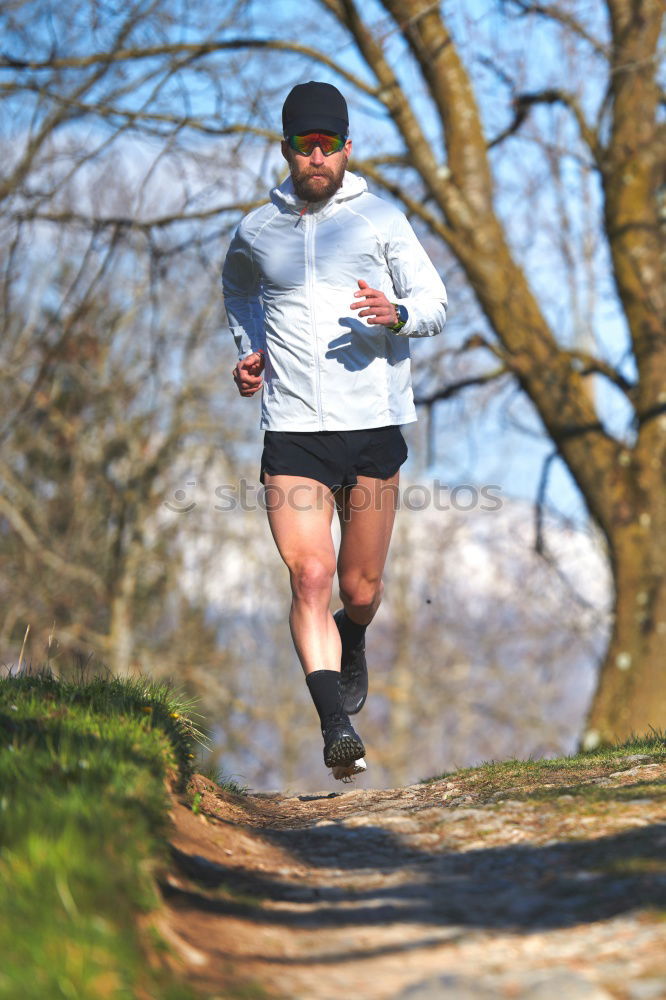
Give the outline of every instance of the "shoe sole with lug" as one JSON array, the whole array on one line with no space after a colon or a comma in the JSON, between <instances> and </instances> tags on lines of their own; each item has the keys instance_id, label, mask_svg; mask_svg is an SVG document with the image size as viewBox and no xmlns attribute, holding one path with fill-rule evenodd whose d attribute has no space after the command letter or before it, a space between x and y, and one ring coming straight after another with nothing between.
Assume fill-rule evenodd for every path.
<instances>
[{"instance_id":1,"label":"shoe sole with lug","mask_svg":"<svg viewBox=\"0 0 666 1000\"><path fill-rule=\"evenodd\" d=\"M344 736L325 749L324 756L324 762L326 766L332 768L338 765L349 766L365 756L365 748L360 740L350 736Z\"/></svg>"}]
</instances>

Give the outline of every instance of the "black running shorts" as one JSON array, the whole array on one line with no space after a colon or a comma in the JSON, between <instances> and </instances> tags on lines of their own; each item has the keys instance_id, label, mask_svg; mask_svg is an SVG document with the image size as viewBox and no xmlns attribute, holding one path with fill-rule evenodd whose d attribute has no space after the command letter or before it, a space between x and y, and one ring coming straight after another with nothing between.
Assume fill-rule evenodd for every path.
<instances>
[{"instance_id":1,"label":"black running shorts","mask_svg":"<svg viewBox=\"0 0 666 1000\"><path fill-rule=\"evenodd\" d=\"M391 425L366 430L306 432L290 432L266 431L261 462L261 482L265 483L264 474L298 476L317 480L334 491L340 487L356 484L358 475L385 480L394 475L407 458L408 450L399 426Z\"/></svg>"}]
</instances>

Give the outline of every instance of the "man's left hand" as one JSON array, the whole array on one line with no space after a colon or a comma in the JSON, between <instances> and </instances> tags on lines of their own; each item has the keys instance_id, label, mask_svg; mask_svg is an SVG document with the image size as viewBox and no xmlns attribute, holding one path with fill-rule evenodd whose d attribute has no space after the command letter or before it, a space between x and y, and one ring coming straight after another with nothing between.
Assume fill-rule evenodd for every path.
<instances>
[{"instance_id":1,"label":"man's left hand","mask_svg":"<svg viewBox=\"0 0 666 1000\"><path fill-rule=\"evenodd\" d=\"M396 309L393 303L389 301L383 292L371 288L363 279L358 279L359 290L354 293L354 297L360 300L351 304L350 309L360 309L359 317L366 318L369 325L382 325L390 327L398 323L398 317Z\"/></svg>"}]
</instances>

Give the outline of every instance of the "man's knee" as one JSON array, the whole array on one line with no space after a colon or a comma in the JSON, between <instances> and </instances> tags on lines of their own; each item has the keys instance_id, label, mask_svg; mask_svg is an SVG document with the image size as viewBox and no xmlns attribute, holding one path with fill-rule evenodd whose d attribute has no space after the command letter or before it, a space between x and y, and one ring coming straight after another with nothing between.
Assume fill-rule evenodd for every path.
<instances>
[{"instance_id":1,"label":"man's knee","mask_svg":"<svg viewBox=\"0 0 666 1000\"><path fill-rule=\"evenodd\" d=\"M320 597L324 594L330 595L335 568L335 563L324 558L326 557L311 556L296 561L290 568L292 589L296 597L306 601Z\"/></svg>"},{"instance_id":2,"label":"man's knee","mask_svg":"<svg viewBox=\"0 0 666 1000\"><path fill-rule=\"evenodd\" d=\"M354 576L347 576L340 579L340 596L343 603L346 607L352 607L361 610L375 609L381 600L384 588L381 577L372 578L355 574Z\"/></svg>"}]
</instances>

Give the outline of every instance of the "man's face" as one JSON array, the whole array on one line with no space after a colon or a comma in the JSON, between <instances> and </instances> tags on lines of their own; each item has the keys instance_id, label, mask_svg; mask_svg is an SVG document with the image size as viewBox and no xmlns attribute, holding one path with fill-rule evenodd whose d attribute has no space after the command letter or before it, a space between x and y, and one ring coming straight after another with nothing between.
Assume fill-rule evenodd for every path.
<instances>
[{"instance_id":1,"label":"man's face","mask_svg":"<svg viewBox=\"0 0 666 1000\"><path fill-rule=\"evenodd\" d=\"M339 189L342 184L352 145L348 138L343 149L325 157L319 146L315 146L311 154L307 156L296 153L289 145L286 140L282 142L282 154L288 163L296 194L301 200L309 202L320 202L328 199Z\"/></svg>"}]
</instances>

